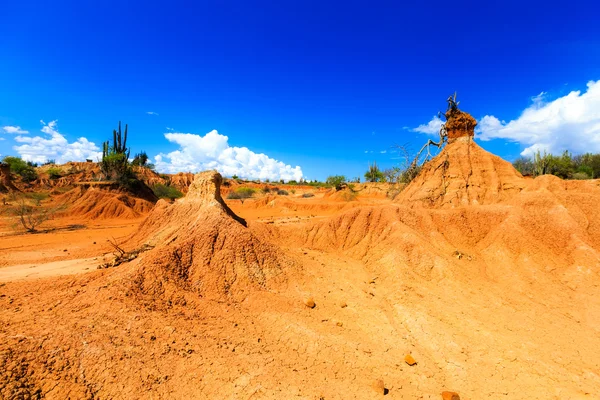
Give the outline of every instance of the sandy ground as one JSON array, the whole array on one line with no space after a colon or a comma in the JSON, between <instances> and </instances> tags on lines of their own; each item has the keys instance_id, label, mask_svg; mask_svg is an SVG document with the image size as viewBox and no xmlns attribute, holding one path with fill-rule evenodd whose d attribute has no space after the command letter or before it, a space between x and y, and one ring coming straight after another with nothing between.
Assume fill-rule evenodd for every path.
<instances>
[{"instance_id":1,"label":"sandy ground","mask_svg":"<svg viewBox=\"0 0 600 400\"><path fill-rule=\"evenodd\" d=\"M462 399L600 399L600 303L597 299L600 264L597 255L597 218L583 208L569 211L584 228L575 225L563 214L575 206L553 204L541 218L544 222L561 214L560 225L549 239L534 237L525 227L537 224L533 212L516 213L510 203L445 210L412 210L379 194L361 196L358 202L337 201L321 195L306 199L280 197L227 202L234 212L248 221L248 230L262 243L267 243L292 262L280 279L266 284L262 290L246 290L239 299L208 296L184 289L181 296L168 290L176 281L161 277L153 295L139 290L140 266L150 273L155 250L119 267L97 270L96 265L112 251L108 238L124 243L139 232L142 219L90 222L73 230L76 220L54 220L48 233L3 235L0 244L0 398L186 398L209 399L441 399L444 391L457 391ZM409 354L417 361L413 366L404 361Z\"/></svg>"}]
</instances>

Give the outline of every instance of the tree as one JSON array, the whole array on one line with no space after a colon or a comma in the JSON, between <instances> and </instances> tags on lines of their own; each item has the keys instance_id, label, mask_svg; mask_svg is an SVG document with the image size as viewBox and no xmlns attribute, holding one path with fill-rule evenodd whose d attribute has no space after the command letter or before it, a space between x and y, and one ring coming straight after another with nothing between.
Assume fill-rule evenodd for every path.
<instances>
[{"instance_id":1,"label":"tree","mask_svg":"<svg viewBox=\"0 0 600 400\"><path fill-rule=\"evenodd\" d=\"M367 182L383 182L385 179L383 172L380 170L375 161L374 163L369 165L369 169L367 171L364 175Z\"/></svg>"},{"instance_id":2,"label":"tree","mask_svg":"<svg viewBox=\"0 0 600 400\"><path fill-rule=\"evenodd\" d=\"M331 176L327 177L326 182L326 184L332 186L336 188L336 190L341 190L344 186L346 183L346 177L343 175L334 175L336 176Z\"/></svg>"},{"instance_id":3,"label":"tree","mask_svg":"<svg viewBox=\"0 0 600 400\"><path fill-rule=\"evenodd\" d=\"M388 169L387 169L382 172L384 176L385 181L391 183L398 183L400 180L402 176L402 169L399 167L393 167Z\"/></svg>"},{"instance_id":4,"label":"tree","mask_svg":"<svg viewBox=\"0 0 600 400\"><path fill-rule=\"evenodd\" d=\"M530 158L524 157L520 157L513 162L513 167L519 171L523 176L527 176L534 175L534 164Z\"/></svg>"},{"instance_id":5,"label":"tree","mask_svg":"<svg viewBox=\"0 0 600 400\"><path fill-rule=\"evenodd\" d=\"M7 156L3 158L3 162L9 165L11 172L21 176L24 182L31 182L37 179L37 174L34 168L35 165L31 162L27 162L18 157Z\"/></svg>"}]
</instances>

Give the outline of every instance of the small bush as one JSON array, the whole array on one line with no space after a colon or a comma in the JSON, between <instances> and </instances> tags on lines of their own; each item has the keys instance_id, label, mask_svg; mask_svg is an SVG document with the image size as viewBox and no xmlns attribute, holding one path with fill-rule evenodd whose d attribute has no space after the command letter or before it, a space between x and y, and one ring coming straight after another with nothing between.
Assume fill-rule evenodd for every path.
<instances>
[{"instance_id":1,"label":"small bush","mask_svg":"<svg viewBox=\"0 0 600 400\"><path fill-rule=\"evenodd\" d=\"M33 200L36 206L39 206L41 203L41 201L47 199L50 195L46 193L30 192L32 193L27 193L23 194L23 198L28 198Z\"/></svg>"},{"instance_id":2,"label":"small bush","mask_svg":"<svg viewBox=\"0 0 600 400\"><path fill-rule=\"evenodd\" d=\"M295 189L291 189L290 191L293 195L294 193L295 195L296 191Z\"/></svg>"},{"instance_id":3,"label":"small bush","mask_svg":"<svg viewBox=\"0 0 600 400\"><path fill-rule=\"evenodd\" d=\"M266 186L262 188L262 190L266 195L266 193L270 193L271 189L267 186Z\"/></svg>"},{"instance_id":4,"label":"small bush","mask_svg":"<svg viewBox=\"0 0 600 400\"><path fill-rule=\"evenodd\" d=\"M242 197L239 198L249 198L253 196L256 191L255 189L248 187L240 187L235 190L235 192Z\"/></svg>"},{"instance_id":5,"label":"small bush","mask_svg":"<svg viewBox=\"0 0 600 400\"><path fill-rule=\"evenodd\" d=\"M183 193L174 187L159 183L152 186L152 189L155 195L159 198L174 199L183 197Z\"/></svg>"},{"instance_id":6,"label":"small bush","mask_svg":"<svg viewBox=\"0 0 600 400\"><path fill-rule=\"evenodd\" d=\"M335 176L331 176L327 177L326 184L327 185L332 186L336 188L336 190L340 190L342 189L344 184L346 184L347 180L345 176L341 175L337 175Z\"/></svg>"},{"instance_id":7,"label":"small bush","mask_svg":"<svg viewBox=\"0 0 600 400\"><path fill-rule=\"evenodd\" d=\"M229 192L227 196L227 199L242 199L242 197L239 193L233 192Z\"/></svg>"},{"instance_id":8,"label":"small bush","mask_svg":"<svg viewBox=\"0 0 600 400\"><path fill-rule=\"evenodd\" d=\"M316 196L312 193L305 193L301 196L304 198L308 198Z\"/></svg>"},{"instance_id":9,"label":"small bush","mask_svg":"<svg viewBox=\"0 0 600 400\"><path fill-rule=\"evenodd\" d=\"M572 179L577 180L585 180L590 179L590 176L584 172L577 172L572 175Z\"/></svg>"},{"instance_id":10,"label":"small bush","mask_svg":"<svg viewBox=\"0 0 600 400\"><path fill-rule=\"evenodd\" d=\"M277 194L280 195L287 196L288 194L289 193L285 190L281 189L277 191Z\"/></svg>"},{"instance_id":11,"label":"small bush","mask_svg":"<svg viewBox=\"0 0 600 400\"><path fill-rule=\"evenodd\" d=\"M62 178L62 171L58 168L53 168L55 167L47 169L47 173L49 174L49 178L52 179L59 179L61 176Z\"/></svg>"}]
</instances>

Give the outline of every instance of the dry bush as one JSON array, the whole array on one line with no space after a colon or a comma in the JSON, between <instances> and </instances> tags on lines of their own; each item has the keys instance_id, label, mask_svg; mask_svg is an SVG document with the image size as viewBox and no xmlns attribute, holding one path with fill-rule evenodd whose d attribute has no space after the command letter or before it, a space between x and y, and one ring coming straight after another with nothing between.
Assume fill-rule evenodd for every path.
<instances>
[{"instance_id":1,"label":"dry bush","mask_svg":"<svg viewBox=\"0 0 600 400\"><path fill-rule=\"evenodd\" d=\"M21 224L26 231L32 233L37 231L37 228L52 217L57 210L44 208L37 206L33 206L26 203L25 199L21 198L18 201L14 211Z\"/></svg>"}]
</instances>

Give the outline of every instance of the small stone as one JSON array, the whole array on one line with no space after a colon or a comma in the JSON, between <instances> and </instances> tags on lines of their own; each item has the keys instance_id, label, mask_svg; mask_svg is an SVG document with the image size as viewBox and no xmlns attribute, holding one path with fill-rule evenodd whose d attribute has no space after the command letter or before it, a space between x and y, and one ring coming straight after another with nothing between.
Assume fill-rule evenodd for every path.
<instances>
[{"instance_id":1,"label":"small stone","mask_svg":"<svg viewBox=\"0 0 600 400\"><path fill-rule=\"evenodd\" d=\"M374 391L382 395L386 394L384 393L386 392L384 383L382 379L377 379L372 382L371 386Z\"/></svg>"},{"instance_id":2,"label":"small stone","mask_svg":"<svg viewBox=\"0 0 600 400\"><path fill-rule=\"evenodd\" d=\"M310 308L315 308L316 304L313 299L314 298L310 297L305 300L305 305Z\"/></svg>"},{"instance_id":3,"label":"small stone","mask_svg":"<svg viewBox=\"0 0 600 400\"><path fill-rule=\"evenodd\" d=\"M442 393L442 399L445 400L460 400L460 396L455 392L445 391L443 392Z\"/></svg>"},{"instance_id":4,"label":"small stone","mask_svg":"<svg viewBox=\"0 0 600 400\"><path fill-rule=\"evenodd\" d=\"M407 364L411 366L412 366L418 363L416 361L410 354L408 355L406 355L404 359Z\"/></svg>"},{"instance_id":5,"label":"small stone","mask_svg":"<svg viewBox=\"0 0 600 400\"><path fill-rule=\"evenodd\" d=\"M345 308L347 307L347 303L346 302L342 302L340 305L341 308Z\"/></svg>"},{"instance_id":6,"label":"small stone","mask_svg":"<svg viewBox=\"0 0 600 400\"><path fill-rule=\"evenodd\" d=\"M342 327L343 325L343 323L338 321L337 323L336 321L336 325L339 327Z\"/></svg>"}]
</instances>

